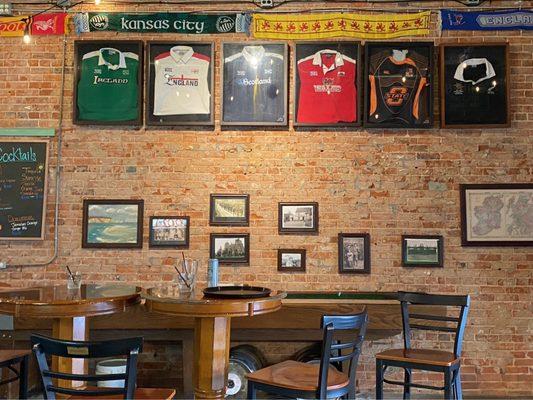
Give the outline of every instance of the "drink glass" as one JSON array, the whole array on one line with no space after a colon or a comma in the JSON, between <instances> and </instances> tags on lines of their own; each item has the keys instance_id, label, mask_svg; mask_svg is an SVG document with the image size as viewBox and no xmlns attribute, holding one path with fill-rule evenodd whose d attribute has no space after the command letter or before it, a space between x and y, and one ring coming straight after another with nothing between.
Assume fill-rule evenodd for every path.
<instances>
[{"instance_id":1,"label":"drink glass","mask_svg":"<svg viewBox=\"0 0 533 400\"><path fill-rule=\"evenodd\" d=\"M69 274L67 278L67 289L72 290L79 290L81 286L82 281L82 277L80 272L79 271L75 271L72 275Z\"/></svg>"},{"instance_id":2,"label":"drink glass","mask_svg":"<svg viewBox=\"0 0 533 400\"><path fill-rule=\"evenodd\" d=\"M180 272L177 277L177 281L180 294L190 294L194 292L199 262L198 260L188 259L178 261L178 269Z\"/></svg>"}]
</instances>

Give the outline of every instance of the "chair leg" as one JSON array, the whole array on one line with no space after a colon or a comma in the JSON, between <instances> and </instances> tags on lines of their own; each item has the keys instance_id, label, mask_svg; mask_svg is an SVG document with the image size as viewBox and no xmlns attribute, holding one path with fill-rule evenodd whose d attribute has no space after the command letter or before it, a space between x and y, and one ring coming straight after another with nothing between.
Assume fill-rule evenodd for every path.
<instances>
[{"instance_id":1,"label":"chair leg","mask_svg":"<svg viewBox=\"0 0 533 400\"><path fill-rule=\"evenodd\" d=\"M383 398L383 363L381 360L376 360L376 383L375 394L376 400L382 400Z\"/></svg>"},{"instance_id":2,"label":"chair leg","mask_svg":"<svg viewBox=\"0 0 533 400\"><path fill-rule=\"evenodd\" d=\"M446 368L444 372L444 396L445 400L452 400L452 372L450 368Z\"/></svg>"},{"instance_id":3,"label":"chair leg","mask_svg":"<svg viewBox=\"0 0 533 400\"><path fill-rule=\"evenodd\" d=\"M411 376L412 370L409 368L404 368L404 385L403 398L404 400L408 400L410 399L411 389L411 385L410 387L412 380Z\"/></svg>"},{"instance_id":4,"label":"chair leg","mask_svg":"<svg viewBox=\"0 0 533 400\"><path fill-rule=\"evenodd\" d=\"M29 357L27 354L26 357L25 355L20 363L19 376L19 399L27 399L28 397L28 369Z\"/></svg>"},{"instance_id":5,"label":"chair leg","mask_svg":"<svg viewBox=\"0 0 533 400\"><path fill-rule=\"evenodd\" d=\"M456 371L455 376L455 385L454 383L455 389L455 395L456 400L462 400L462 389L461 384L460 369L459 367Z\"/></svg>"},{"instance_id":6,"label":"chair leg","mask_svg":"<svg viewBox=\"0 0 533 400\"><path fill-rule=\"evenodd\" d=\"M257 391L253 382L252 381L248 381L247 384L247 399L254 400L255 400L257 395Z\"/></svg>"}]
</instances>

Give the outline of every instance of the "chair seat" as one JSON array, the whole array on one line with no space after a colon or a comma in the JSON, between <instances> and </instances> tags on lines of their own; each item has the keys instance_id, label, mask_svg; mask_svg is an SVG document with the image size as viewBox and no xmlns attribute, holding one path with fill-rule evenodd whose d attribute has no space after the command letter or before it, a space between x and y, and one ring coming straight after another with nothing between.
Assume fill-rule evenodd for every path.
<instances>
[{"instance_id":1,"label":"chair seat","mask_svg":"<svg viewBox=\"0 0 533 400\"><path fill-rule=\"evenodd\" d=\"M20 359L23 357L31 354L31 350L0 350L0 365L2 364L11 362L11 361Z\"/></svg>"},{"instance_id":2,"label":"chair seat","mask_svg":"<svg viewBox=\"0 0 533 400\"><path fill-rule=\"evenodd\" d=\"M247 379L256 382L273 386L305 391L315 391L318 389L319 371L319 364L310 364L289 360L259 370L247 375ZM328 375L327 390L334 390L349 386L349 380L348 376L340 372L332 366Z\"/></svg>"},{"instance_id":3,"label":"chair seat","mask_svg":"<svg viewBox=\"0 0 533 400\"><path fill-rule=\"evenodd\" d=\"M444 366L450 366L460 362L460 358L456 358L453 353L444 351L423 349L391 349L377 354L375 358L382 360L387 360L431 365Z\"/></svg>"},{"instance_id":4,"label":"chair seat","mask_svg":"<svg viewBox=\"0 0 533 400\"><path fill-rule=\"evenodd\" d=\"M150 388L136 388L134 396L135 400L169 400L173 398L176 392L174 389ZM67 397L67 399L74 400L85 400L92 399L96 400L111 399L122 399L125 397L120 394L118 395L94 396L84 396L80 395ZM92 387L90 388L93 390L96 388Z\"/></svg>"}]
</instances>

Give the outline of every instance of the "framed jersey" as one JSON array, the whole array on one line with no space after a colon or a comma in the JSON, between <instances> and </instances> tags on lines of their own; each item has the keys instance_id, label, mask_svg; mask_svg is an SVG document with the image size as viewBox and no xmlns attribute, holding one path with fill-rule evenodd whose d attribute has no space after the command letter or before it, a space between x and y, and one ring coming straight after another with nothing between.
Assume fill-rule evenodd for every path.
<instances>
[{"instance_id":1,"label":"framed jersey","mask_svg":"<svg viewBox=\"0 0 533 400\"><path fill-rule=\"evenodd\" d=\"M142 126L143 64L143 43L139 41L111 41L107 40L91 41L83 41L75 41L74 45L75 69L75 78L73 94L73 123L80 125L121 125Z\"/></svg>"},{"instance_id":2,"label":"framed jersey","mask_svg":"<svg viewBox=\"0 0 533 400\"><path fill-rule=\"evenodd\" d=\"M365 47L365 91L364 126L370 128L428 128L433 126L433 42L403 42L381 43L375 43L367 43Z\"/></svg>"},{"instance_id":3,"label":"framed jersey","mask_svg":"<svg viewBox=\"0 0 533 400\"><path fill-rule=\"evenodd\" d=\"M230 125L253 126L286 126L288 121L287 112L288 52L286 43L267 42L248 42L244 43L222 43L222 112L221 125L226 126Z\"/></svg>"},{"instance_id":4,"label":"framed jersey","mask_svg":"<svg viewBox=\"0 0 533 400\"><path fill-rule=\"evenodd\" d=\"M212 43L192 42L154 42L147 43L147 64L148 100L145 105L146 125L153 125L180 126L195 125L214 126L213 112L214 105L212 93L214 79L213 66L214 56Z\"/></svg>"},{"instance_id":5,"label":"framed jersey","mask_svg":"<svg viewBox=\"0 0 533 400\"><path fill-rule=\"evenodd\" d=\"M440 48L440 88L441 124L443 128L492 128L510 126L510 110L509 101L510 97L509 74L509 45L505 43L469 43L468 45L454 43L452 44L442 44Z\"/></svg>"},{"instance_id":6,"label":"framed jersey","mask_svg":"<svg viewBox=\"0 0 533 400\"><path fill-rule=\"evenodd\" d=\"M307 126L329 126L333 127L361 125L360 111L361 85L361 47L359 42L307 42L297 43L295 47L294 88L295 101L294 106L294 126L302 127Z\"/></svg>"}]
</instances>

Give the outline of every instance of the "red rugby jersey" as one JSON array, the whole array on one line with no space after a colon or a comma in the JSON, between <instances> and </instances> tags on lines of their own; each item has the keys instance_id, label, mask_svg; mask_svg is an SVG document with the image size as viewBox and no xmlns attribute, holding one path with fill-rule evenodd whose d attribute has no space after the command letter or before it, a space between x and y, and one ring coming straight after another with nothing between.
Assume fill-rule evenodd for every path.
<instances>
[{"instance_id":1,"label":"red rugby jersey","mask_svg":"<svg viewBox=\"0 0 533 400\"><path fill-rule=\"evenodd\" d=\"M336 51L325 49L298 61L298 73L300 84L297 118L297 122L304 123L324 123L355 122L357 118L356 111L356 89L355 85L356 71L356 61Z\"/></svg>"}]
</instances>

